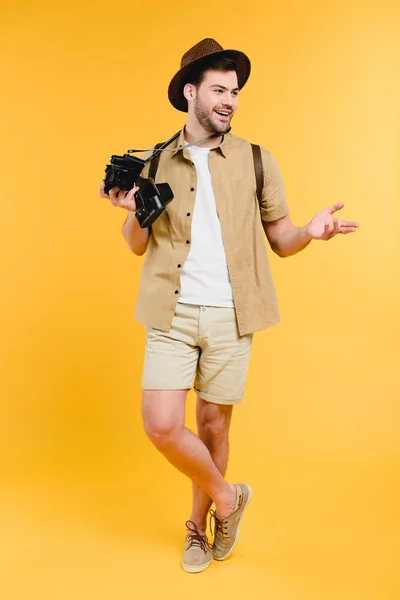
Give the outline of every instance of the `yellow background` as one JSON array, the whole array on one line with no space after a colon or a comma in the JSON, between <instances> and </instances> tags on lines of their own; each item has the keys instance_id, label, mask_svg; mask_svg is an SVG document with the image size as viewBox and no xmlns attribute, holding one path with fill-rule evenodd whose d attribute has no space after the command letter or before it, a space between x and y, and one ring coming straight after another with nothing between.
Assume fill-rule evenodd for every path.
<instances>
[{"instance_id":1,"label":"yellow background","mask_svg":"<svg viewBox=\"0 0 400 600\"><path fill-rule=\"evenodd\" d=\"M0 592L4 600L36 598L40 600L216 597L285 600L392 600L400 598L398 566L399 384L399 324L400 9L397 1L281 2L150 2L82 3L76 1L2 3L1 16L1 259ZM314 213L338 200L347 204L340 216L362 223L358 233L325 243L315 241L305 252L284 261L271 255L282 315L281 325L256 335L245 400L234 412L229 480L250 482L255 493L234 558L194 577L179 570L185 519L189 516L190 484L152 448L142 431L140 411L140 382L145 332L132 318L142 260L130 253L120 233L125 214L98 197L97 190L109 155L164 140L184 125L184 115L170 107L165 91L185 51L203 37L215 37L224 47L244 50L252 59L252 73L233 123L233 133L272 150L279 162L294 223L304 225ZM194 426L194 395L189 394L188 425Z\"/></svg>"}]
</instances>

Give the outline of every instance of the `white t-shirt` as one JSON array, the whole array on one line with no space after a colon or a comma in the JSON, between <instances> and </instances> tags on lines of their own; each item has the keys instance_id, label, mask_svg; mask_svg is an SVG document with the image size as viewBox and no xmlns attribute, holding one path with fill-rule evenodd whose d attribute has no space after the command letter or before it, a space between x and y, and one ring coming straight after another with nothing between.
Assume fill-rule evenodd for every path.
<instances>
[{"instance_id":1,"label":"white t-shirt","mask_svg":"<svg viewBox=\"0 0 400 600\"><path fill-rule=\"evenodd\" d=\"M216 206L209 167L209 148L193 146L188 150L196 167L197 173L197 186L195 204L192 220L191 239L191 247L181 273L181 294L177 302L207 306L234 307L233 296L222 238L221 228Z\"/></svg>"}]
</instances>

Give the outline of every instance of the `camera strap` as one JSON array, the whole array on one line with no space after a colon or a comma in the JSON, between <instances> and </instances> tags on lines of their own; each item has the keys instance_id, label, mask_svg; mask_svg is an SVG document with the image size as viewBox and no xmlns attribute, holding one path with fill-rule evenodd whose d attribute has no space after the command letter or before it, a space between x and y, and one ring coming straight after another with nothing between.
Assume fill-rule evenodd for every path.
<instances>
[{"instance_id":1,"label":"camera strap","mask_svg":"<svg viewBox=\"0 0 400 600\"><path fill-rule=\"evenodd\" d=\"M157 172L161 152L166 149L164 148L168 145L180 135L180 131L171 138L171 139L164 143L159 143L154 146L155 151L152 156L148 158L145 162L150 162L148 177L155 180L155 176ZM210 136L198 141L186 144L182 146L172 149L174 152L181 149L188 148L200 144L205 141L211 138L216 137L222 135L218 133L215 133ZM229 133L232 127L229 127L225 133Z\"/></svg>"},{"instance_id":2,"label":"camera strap","mask_svg":"<svg viewBox=\"0 0 400 600\"><path fill-rule=\"evenodd\" d=\"M231 129L230 125L225 132L221 133L215 133L200 140L190 143L188 143L178 147L170 149L166 147L179 137L181 131L179 131L175 134L168 140L164 143L158 144L154 147L156 149L150 157L145 160L146 163L152 161L163 151L167 151L174 152L178 150L182 150L193 146L198 145L212 138L229 133ZM153 149L152 147L147 149L131 149L127 150L127 154L130 154L140 152L147 152Z\"/></svg>"}]
</instances>

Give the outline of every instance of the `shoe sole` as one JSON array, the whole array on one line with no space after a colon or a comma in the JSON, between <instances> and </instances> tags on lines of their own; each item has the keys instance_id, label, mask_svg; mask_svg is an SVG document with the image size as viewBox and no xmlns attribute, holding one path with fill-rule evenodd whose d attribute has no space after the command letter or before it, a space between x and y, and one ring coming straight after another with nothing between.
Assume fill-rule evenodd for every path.
<instances>
[{"instance_id":1,"label":"shoe sole","mask_svg":"<svg viewBox=\"0 0 400 600\"><path fill-rule=\"evenodd\" d=\"M210 566L212 562L212 558L209 562L203 565L194 565L196 566L191 565L187 565L182 562L182 567L185 572L190 573L198 573L202 572Z\"/></svg>"},{"instance_id":2,"label":"shoe sole","mask_svg":"<svg viewBox=\"0 0 400 600\"><path fill-rule=\"evenodd\" d=\"M248 487L249 494L245 505L244 505L242 514L239 520L238 526L234 543L229 551L225 556L221 557L219 557L213 556L214 559L220 561L224 561L230 556L234 549L237 543L239 537L241 521L248 506L252 497L252 488L248 485L246 484L247 489Z\"/></svg>"}]
</instances>

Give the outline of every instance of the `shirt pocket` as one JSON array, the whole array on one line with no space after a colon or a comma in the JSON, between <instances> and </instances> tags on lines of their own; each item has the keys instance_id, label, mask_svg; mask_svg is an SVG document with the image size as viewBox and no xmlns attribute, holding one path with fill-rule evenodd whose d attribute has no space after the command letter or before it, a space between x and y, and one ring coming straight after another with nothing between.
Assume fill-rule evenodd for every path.
<instances>
[{"instance_id":1,"label":"shirt pocket","mask_svg":"<svg viewBox=\"0 0 400 600\"><path fill-rule=\"evenodd\" d=\"M233 180L231 182L233 203L233 213L237 216L245 216L253 214L258 205L258 201L256 191L252 185L245 181L241 180Z\"/></svg>"}]
</instances>

